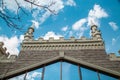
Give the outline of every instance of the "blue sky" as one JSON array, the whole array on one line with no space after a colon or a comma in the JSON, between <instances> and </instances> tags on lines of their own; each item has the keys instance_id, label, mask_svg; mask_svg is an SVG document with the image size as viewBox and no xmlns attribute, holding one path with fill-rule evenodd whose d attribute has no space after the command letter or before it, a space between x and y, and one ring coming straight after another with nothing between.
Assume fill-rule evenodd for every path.
<instances>
[{"instance_id":1,"label":"blue sky","mask_svg":"<svg viewBox=\"0 0 120 80\"><path fill-rule=\"evenodd\" d=\"M35 28L34 37L36 39L40 37L44 37L42 38L47 39L50 37L55 37L53 38L57 39L62 36L66 38L67 39L72 36L76 37L74 38L79 38L82 36L86 36L84 37L90 38L90 29L91 21L98 26L99 30L101 30L102 35L103 39L105 42L106 52L108 53L113 52L117 54L118 56L118 51L120 48L120 43L119 45L120 37L120 15L119 17L120 11L120 1L118 0L37 0L37 2L35 3L42 5L47 5L53 2L55 2L55 4L49 7L50 9L55 11L56 15L53 14L47 10L42 9L35 6L31 7L29 3L22 1L24 0L17 0L20 4L20 6L24 9L27 14L26 16L20 9L19 14L21 17L21 22L15 22L17 23L21 26L22 25L24 26L24 30L23 32L17 31L19 30L13 29L13 30L6 25L4 21L0 17L0 41L3 41L8 50L11 54L17 54L19 53L19 49L18 49L23 39L23 36L28 27L30 27L32 24L33 23L35 24ZM16 2L15 4L14 0L8 1L10 0L4 0L6 4L5 5L8 10L9 14L12 16L16 15L17 7ZM0 10L2 11L1 7Z\"/></svg>"}]
</instances>

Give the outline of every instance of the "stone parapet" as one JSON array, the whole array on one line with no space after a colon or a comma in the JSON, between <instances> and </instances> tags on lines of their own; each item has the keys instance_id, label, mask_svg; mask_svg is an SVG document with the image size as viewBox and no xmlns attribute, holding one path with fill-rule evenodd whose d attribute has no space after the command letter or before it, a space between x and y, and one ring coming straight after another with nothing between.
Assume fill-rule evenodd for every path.
<instances>
[{"instance_id":1,"label":"stone parapet","mask_svg":"<svg viewBox=\"0 0 120 80\"><path fill-rule=\"evenodd\" d=\"M15 61L15 60L17 56L18 55L10 55L10 53L5 51L7 51L7 50L6 46L4 49L3 47L4 43L2 42L0 42L0 63L8 62L12 62Z\"/></svg>"},{"instance_id":2,"label":"stone parapet","mask_svg":"<svg viewBox=\"0 0 120 80\"><path fill-rule=\"evenodd\" d=\"M115 53L112 53L108 54L110 60L115 61L120 61L120 56L116 56Z\"/></svg>"},{"instance_id":3,"label":"stone parapet","mask_svg":"<svg viewBox=\"0 0 120 80\"><path fill-rule=\"evenodd\" d=\"M33 31L34 33L34 25L33 23L32 27L30 27L24 36L24 39L21 45L22 50L74 50L89 49L105 49L104 47L104 43L101 36L101 32L98 30L96 25L92 25L91 28L91 30L92 34L91 32L92 37L91 38L87 38L83 36L79 39L75 39L73 36L68 39L63 38L65 37L60 37L60 38L56 40L52 37L51 37L47 40L46 40L42 38L37 39L39 40L34 40Z\"/></svg>"},{"instance_id":4,"label":"stone parapet","mask_svg":"<svg viewBox=\"0 0 120 80\"><path fill-rule=\"evenodd\" d=\"M6 50L8 49L4 48L3 47L4 43L2 42L0 42L0 56L5 55L7 56Z\"/></svg>"},{"instance_id":5,"label":"stone parapet","mask_svg":"<svg viewBox=\"0 0 120 80\"><path fill-rule=\"evenodd\" d=\"M72 37L69 39L64 39L62 36L60 39L56 40L55 39L51 37L51 38L48 39L50 40L44 40L43 38L39 38L38 40L27 41L23 41L22 46L22 50L72 50L87 49L104 49L104 42L102 40L98 40L88 39L84 37L79 38L81 39L76 39L73 37Z\"/></svg>"}]
</instances>

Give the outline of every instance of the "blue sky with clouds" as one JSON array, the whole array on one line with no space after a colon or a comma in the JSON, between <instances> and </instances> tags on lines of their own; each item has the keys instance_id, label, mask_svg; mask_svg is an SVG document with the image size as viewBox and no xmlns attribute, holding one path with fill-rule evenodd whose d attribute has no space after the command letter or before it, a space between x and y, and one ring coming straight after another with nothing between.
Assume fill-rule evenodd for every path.
<instances>
[{"instance_id":1,"label":"blue sky with clouds","mask_svg":"<svg viewBox=\"0 0 120 80\"><path fill-rule=\"evenodd\" d=\"M91 22L92 22L98 26L98 27L101 31L104 42L105 40L105 45L107 53L114 52L117 54L119 53L117 53L120 48L120 42L119 44L120 38L120 15L119 17L120 11L120 1L118 0L36 0L36 3L40 5L47 5L53 2L56 3L48 8L55 11L55 14L53 14L47 10L37 7L33 5L32 7L26 2L23 1L25 0L17 0L22 8L24 9L27 14L28 15L26 15L20 11L19 10L19 14L21 17L21 22L17 22L20 26L22 25L24 26L24 30L25 31L21 32L15 29L13 30L7 26L2 18L0 18L0 41L3 41L8 50L11 54L17 54L19 53L19 49L18 49L23 39L23 36L28 27L30 27L32 24L33 23L35 24L35 28L34 37L36 39L40 37L44 37L42 38L47 39L50 37L55 37L53 38L57 39L62 36L66 38L73 36L76 38L80 38L82 36L86 36L84 37L90 38L90 28ZM6 8L8 9L9 13L11 16L16 15L17 7L16 2L15 4L14 0L8 1L10 0L4 0ZM0 10L2 11L1 7Z\"/></svg>"}]
</instances>

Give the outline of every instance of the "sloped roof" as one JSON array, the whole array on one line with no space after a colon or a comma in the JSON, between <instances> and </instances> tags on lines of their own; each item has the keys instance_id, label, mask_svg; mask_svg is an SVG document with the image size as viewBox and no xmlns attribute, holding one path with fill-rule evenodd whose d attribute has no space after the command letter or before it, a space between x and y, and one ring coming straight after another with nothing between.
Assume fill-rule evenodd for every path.
<instances>
[{"instance_id":1,"label":"sloped roof","mask_svg":"<svg viewBox=\"0 0 120 80\"><path fill-rule=\"evenodd\" d=\"M65 60L78 64L91 68L96 70L110 74L115 76L120 77L120 61L110 61L108 57L103 49L91 50L87 49L89 50L72 50L58 51L60 50L52 51L38 51L40 50L36 51L35 50L29 51L21 51L19 56L15 62L11 63L0 63L0 78L4 77L5 78L11 77L19 74L24 73L27 71L29 71L36 68L41 67L45 65L49 64L53 62L61 60Z\"/></svg>"}]
</instances>

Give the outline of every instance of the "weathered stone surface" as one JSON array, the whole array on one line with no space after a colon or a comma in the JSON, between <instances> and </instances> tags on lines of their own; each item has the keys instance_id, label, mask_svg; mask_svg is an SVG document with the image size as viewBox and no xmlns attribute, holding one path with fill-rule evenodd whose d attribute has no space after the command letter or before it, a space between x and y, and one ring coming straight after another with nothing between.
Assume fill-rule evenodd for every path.
<instances>
[{"instance_id":1,"label":"weathered stone surface","mask_svg":"<svg viewBox=\"0 0 120 80\"><path fill-rule=\"evenodd\" d=\"M110 61L108 55L106 55L106 53L104 49L100 49L96 50L97 49L92 50L88 49L89 50L67 50L61 51L57 50L51 51L33 51L35 50L31 51L21 51L20 54L15 62L11 63L0 63L0 75L9 73L10 72L15 71L19 70L18 71L28 67L35 64L39 63L46 60L51 59L60 55L60 52L64 53L64 56L63 55L62 53L62 57L66 56L68 56L77 60L81 60L95 65L108 69L115 71L120 73L120 61Z\"/></svg>"},{"instance_id":2,"label":"weathered stone surface","mask_svg":"<svg viewBox=\"0 0 120 80\"><path fill-rule=\"evenodd\" d=\"M76 59L85 61L90 63L93 64L103 67L109 69L114 70L118 72L120 72L120 61L111 61L110 62L109 57L106 53L105 50L97 49L99 50L70 50L72 51L68 50L70 51L65 51L65 55L72 57Z\"/></svg>"},{"instance_id":3,"label":"weathered stone surface","mask_svg":"<svg viewBox=\"0 0 120 80\"><path fill-rule=\"evenodd\" d=\"M11 63L0 63L0 75L17 70L27 67L31 65L33 65L39 62L41 62L48 59L52 58L59 55L58 52L54 51L21 51L19 56L17 58L15 62ZM7 72L6 71L7 69Z\"/></svg>"}]
</instances>

